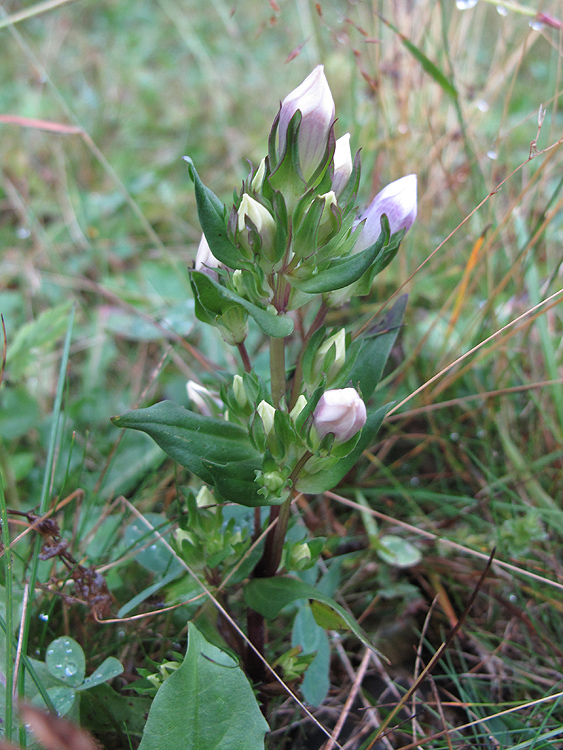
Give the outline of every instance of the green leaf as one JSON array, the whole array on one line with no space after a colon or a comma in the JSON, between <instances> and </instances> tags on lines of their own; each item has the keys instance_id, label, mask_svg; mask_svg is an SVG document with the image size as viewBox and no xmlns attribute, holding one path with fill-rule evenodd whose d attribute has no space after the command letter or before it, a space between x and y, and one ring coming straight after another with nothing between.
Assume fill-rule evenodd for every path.
<instances>
[{"instance_id":1,"label":"green leaf","mask_svg":"<svg viewBox=\"0 0 563 750\"><path fill-rule=\"evenodd\" d=\"M261 713L248 680L233 658L208 642L193 624L189 623L187 653L182 665L163 683L152 704L139 750L224 750L231 747L240 750L259 750L264 747L264 736L269 728Z\"/></svg>"},{"instance_id":2,"label":"green leaf","mask_svg":"<svg viewBox=\"0 0 563 750\"><path fill-rule=\"evenodd\" d=\"M154 532L140 519L133 520L127 527L124 534L124 541L127 547L132 549L141 547L135 557L138 563L153 573L168 573L175 560L174 556L159 536L162 532L170 529L170 525L165 516L157 513L145 513L144 518L155 528ZM178 565L178 573L183 568Z\"/></svg>"},{"instance_id":3,"label":"green leaf","mask_svg":"<svg viewBox=\"0 0 563 750\"><path fill-rule=\"evenodd\" d=\"M231 305L235 303L243 307L266 335L276 338L282 338L288 336L293 332L294 324L290 318L261 308L228 289L204 273L195 271L190 275L200 304L206 309L211 311L215 314L221 314Z\"/></svg>"},{"instance_id":4,"label":"green leaf","mask_svg":"<svg viewBox=\"0 0 563 750\"><path fill-rule=\"evenodd\" d=\"M147 408L131 411L110 420L118 427L134 429L146 433L173 459L209 484L214 484L213 475L205 465L204 459L219 464L223 464L260 458L249 441L247 432L240 426L217 419L202 416L190 411L171 401L164 401Z\"/></svg>"},{"instance_id":5,"label":"green leaf","mask_svg":"<svg viewBox=\"0 0 563 750\"><path fill-rule=\"evenodd\" d=\"M414 545L398 536L394 535L385 535L379 539L379 544L377 552L380 558L389 564L401 568L407 568L418 564L422 558L421 552Z\"/></svg>"},{"instance_id":6,"label":"green leaf","mask_svg":"<svg viewBox=\"0 0 563 750\"><path fill-rule=\"evenodd\" d=\"M53 641L47 648L45 661L50 674L68 685L75 688L83 682L85 673L85 658L84 653L80 645L74 640L67 636L62 636Z\"/></svg>"},{"instance_id":7,"label":"green leaf","mask_svg":"<svg viewBox=\"0 0 563 750\"><path fill-rule=\"evenodd\" d=\"M56 711L58 716L64 716L68 714L73 707L76 693L74 689L70 687L56 686L47 689L47 693ZM42 695L38 694L32 699L31 703L41 708L46 708Z\"/></svg>"},{"instance_id":8,"label":"green leaf","mask_svg":"<svg viewBox=\"0 0 563 750\"><path fill-rule=\"evenodd\" d=\"M424 71L432 77L451 98L457 101L458 93L455 87L447 78L441 70L416 46L394 26L383 17L379 16L382 21L394 32L398 35L401 41L406 48L420 64Z\"/></svg>"},{"instance_id":9,"label":"green leaf","mask_svg":"<svg viewBox=\"0 0 563 750\"><path fill-rule=\"evenodd\" d=\"M241 259L238 250L228 238L225 216L226 208L213 192L203 184L196 170L192 160L187 155L184 159L188 165L189 174L194 183L198 217L203 231L213 255L222 263L230 268L241 269L248 267L248 263Z\"/></svg>"},{"instance_id":10,"label":"green leaf","mask_svg":"<svg viewBox=\"0 0 563 750\"><path fill-rule=\"evenodd\" d=\"M330 686L329 674L330 662L330 650L329 641L326 631L315 621L309 604L305 604L299 608L292 629L292 646L301 646L304 654L315 653L315 657L307 669L301 687L301 691L306 701L314 706L319 706L327 696Z\"/></svg>"},{"instance_id":11,"label":"green leaf","mask_svg":"<svg viewBox=\"0 0 563 750\"><path fill-rule=\"evenodd\" d=\"M332 261L326 269L320 271L314 276L304 279L291 277L291 284L301 291L312 294L325 293L343 288L357 281L378 260L379 256L384 255L389 241L389 232L388 221L385 226L382 221L382 231L375 243L361 252L342 259Z\"/></svg>"},{"instance_id":12,"label":"green leaf","mask_svg":"<svg viewBox=\"0 0 563 750\"><path fill-rule=\"evenodd\" d=\"M295 487L302 493L318 494L334 488L353 467L360 457L363 451L370 446L376 435L391 404L386 404L369 414L357 444L349 454L333 465L314 474L307 475L305 466L304 472L299 478Z\"/></svg>"},{"instance_id":13,"label":"green leaf","mask_svg":"<svg viewBox=\"0 0 563 750\"><path fill-rule=\"evenodd\" d=\"M78 691L89 689L108 681L123 673L124 669L118 659L110 656L104 660L100 666L89 676L84 681L81 685L77 687Z\"/></svg>"},{"instance_id":14,"label":"green leaf","mask_svg":"<svg viewBox=\"0 0 563 750\"><path fill-rule=\"evenodd\" d=\"M45 353L54 347L55 343L63 336L68 326L70 302L65 302L57 306L50 308L41 313L36 319L24 324L12 337L8 329L8 339L10 343L7 350L7 367L11 380L17 382L29 369L41 367L40 362L44 361Z\"/></svg>"},{"instance_id":15,"label":"green leaf","mask_svg":"<svg viewBox=\"0 0 563 750\"><path fill-rule=\"evenodd\" d=\"M364 400L369 399L382 377L385 365L395 342L401 326L408 295L401 295L392 308L376 321L363 341L352 371L347 378L358 388Z\"/></svg>"},{"instance_id":16,"label":"green leaf","mask_svg":"<svg viewBox=\"0 0 563 750\"><path fill-rule=\"evenodd\" d=\"M376 653L378 653L354 618L339 604L313 586L304 582L299 579L287 576L277 576L268 578L255 578L250 580L244 588L244 598L247 605L268 619L274 619L284 607L296 601L303 599L322 602L338 613L348 628L360 639L362 643Z\"/></svg>"}]
</instances>

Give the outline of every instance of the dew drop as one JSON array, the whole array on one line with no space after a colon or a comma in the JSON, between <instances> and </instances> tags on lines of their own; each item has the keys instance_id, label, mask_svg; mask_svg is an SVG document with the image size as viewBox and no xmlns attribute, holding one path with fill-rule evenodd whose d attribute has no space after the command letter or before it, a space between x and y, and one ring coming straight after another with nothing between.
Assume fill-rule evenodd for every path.
<instances>
[{"instance_id":1,"label":"dew drop","mask_svg":"<svg viewBox=\"0 0 563 750\"><path fill-rule=\"evenodd\" d=\"M508 15L508 11L506 7L502 6L496 6L497 13L502 16L505 17Z\"/></svg>"},{"instance_id":2,"label":"dew drop","mask_svg":"<svg viewBox=\"0 0 563 750\"><path fill-rule=\"evenodd\" d=\"M44 622L48 622L49 620L49 615L44 613L40 613L38 616L40 620Z\"/></svg>"},{"instance_id":3,"label":"dew drop","mask_svg":"<svg viewBox=\"0 0 563 750\"><path fill-rule=\"evenodd\" d=\"M16 235L18 239L27 239L31 234L30 230L25 227L18 227L16 230Z\"/></svg>"},{"instance_id":4,"label":"dew drop","mask_svg":"<svg viewBox=\"0 0 563 750\"><path fill-rule=\"evenodd\" d=\"M418 486L420 485L420 481L419 477L415 476L414 476L410 478L410 484L413 486Z\"/></svg>"},{"instance_id":5,"label":"dew drop","mask_svg":"<svg viewBox=\"0 0 563 750\"><path fill-rule=\"evenodd\" d=\"M70 677L71 676L75 675L77 672L77 667L75 663L69 662L65 667L64 671L65 675Z\"/></svg>"},{"instance_id":6,"label":"dew drop","mask_svg":"<svg viewBox=\"0 0 563 750\"><path fill-rule=\"evenodd\" d=\"M457 442L459 439L459 433L455 432L453 432L450 434L450 438L453 442Z\"/></svg>"},{"instance_id":7,"label":"dew drop","mask_svg":"<svg viewBox=\"0 0 563 750\"><path fill-rule=\"evenodd\" d=\"M486 155L489 158L492 160L497 160L498 158L498 152L497 152L494 150L489 150Z\"/></svg>"},{"instance_id":8,"label":"dew drop","mask_svg":"<svg viewBox=\"0 0 563 750\"><path fill-rule=\"evenodd\" d=\"M489 109L489 103L484 100L476 100L475 104L478 110L482 112L487 112Z\"/></svg>"},{"instance_id":9,"label":"dew drop","mask_svg":"<svg viewBox=\"0 0 563 750\"><path fill-rule=\"evenodd\" d=\"M529 23L530 28L535 31L540 31L544 29L546 25L542 22L535 19L532 19Z\"/></svg>"},{"instance_id":10,"label":"dew drop","mask_svg":"<svg viewBox=\"0 0 563 750\"><path fill-rule=\"evenodd\" d=\"M460 10L464 10L473 8L476 4L477 4L478 0L456 0L456 7Z\"/></svg>"}]
</instances>

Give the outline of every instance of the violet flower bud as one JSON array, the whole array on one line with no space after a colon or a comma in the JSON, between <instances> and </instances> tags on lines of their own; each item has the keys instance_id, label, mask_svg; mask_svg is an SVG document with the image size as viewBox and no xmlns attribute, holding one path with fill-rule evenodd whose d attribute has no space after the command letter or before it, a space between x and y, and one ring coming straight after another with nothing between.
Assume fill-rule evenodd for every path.
<instances>
[{"instance_id":1,"label":"violet flower bud","mask_svg":"<svg viewBox=\"0 0 563 750\"><path fill-rule=\"evenodd\" d=\"M313 413L313 424L321 441L329 433L334 434L335 442L342 443L348 440L363 428L367 418L367 414L365 404L355 389L351 388L327 390L321 397Z\"/></svg>"},{"instance_id":2,"label":"violet flower bud","mask_svg":"<svg viewBox=\"0 0 563 750\"><path fill-rule=\"evenodd\" d=\"M417 214L417 177L414 173L401 178L389 184L378 193L368 207L360 217L360 221L366 219L359 238L353 252L358 252L372 245L377 239L381 232L381 215L386 214L389 221L391 236L404 228L407 232L414 222Z\"/></svg>"},{"instance_id":3,"label":"violet flower bud","mask_svg":"<svg viewBox=\"0 0 563 750\"><path fill-rule=\"evenodd\" d=\"M215 280L218 280L218 275L215 269L221 266L220 262L213 254L211 250L204 234L203 233L196 253L195 264L195 270L206 274Z\"/></svg>"},{"instance_id":4,"label":"violet flower bud","mask_svg":"<svg viewBox=\"0 0 563 750\"><path fill-rule=\"evenodd\" d=\"M300 85L284 98L281 107L278 129L279 137L279 153L282 154L285 146L288 124L298 109L302 117L299 131L298 142L299 158L302 175L307 182L318 167L326 151L329 133L335 118L335 107L331 92L324 74L324 66L319 65L313 71Z\"/></svg>"},{"instance_id":5,"label":"violet flower bud","mask_svg":"<svg viewBox=\"0 0 563 750\"><path fill-rule=\"evenodd\" d=\"M353 165L350 147L350 134L347 133L343 136L336 140L334 156L334 171L332 183L332 189L338 198L349 181L352 171Z\"/></svg>"}]
</instances>

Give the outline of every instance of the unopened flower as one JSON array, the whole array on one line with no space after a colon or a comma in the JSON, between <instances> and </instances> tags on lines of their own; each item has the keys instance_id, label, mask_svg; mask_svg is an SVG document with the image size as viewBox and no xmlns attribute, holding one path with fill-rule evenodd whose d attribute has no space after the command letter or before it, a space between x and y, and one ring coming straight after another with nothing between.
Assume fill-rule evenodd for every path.
<instances>
[{"instance_id":1,"label":"unopened flower","mask_svg":"<svg viewBox=\"0 0 563 750\"><path fill-rule=\"evenodd\" d=\"M243 378L239 374L235 374L232 385L235 396L237 401L239 405L243 408L248 404L248 399L244 385Z\"/></svg>"},{"instance_id":2,"label":"unopened flower","mask_svg":"<svg viewBox=\"0 0 563 750\"><path fill-rule=\"evenodd\" d=\"M311 177L318 167L326 151L329 133L335 118L335 107L331 92L326 79L323 66L319 65L313 71L299 86L286 96L282 103L278 127L280 156L283 152L286 144L287 129L290 121L297 111L301 111L301 121L298 139L298 148L301 171L303 176L306 181Z\"/></svg>"},{"instance_id":3,"label":"unopened flower","mask_svg":"<svg viewBox=\"0 0 563 750\"><path fill-rule=\"evenodd\" d=\"M338 374L345 362L346 358L346 334L345 329L341 329L328 338L319 348L316 353L313 368L314 373L319 376L324 372L329 383ZM329 351L334 346L334 359L326 368L325 364L326 358Z\"/></svg>"},{"instance_id":4,"label":"unopened flower","mask_svg":"<svg viewBox=\"0 0 563 750\"><path fill-rule=\"evenodd\" d=\"M350 147L350 134L347 133L337 140L335 145L334 160L334 171L332 183L332 189L338 198L347 184L352 173L353 165Z\"/></svg>"},{"instance_id":5,"label":"unopened flower","mask_svg":"<svg viewBox=\"0 0 563 750\"><path fill-rule=\"evenodd\" d=\"M348 440L363 428L367 418L366 408L363 401L355 389L351 388L327 390L321 397L313 414L313 424L321 441L327 434L332 433L336 442L342 443Z\"/></svg>"},{"instance_id":6,"label":"unopened flower","mask_svg":"<svg viewBox=\"0 0 563 750\"><path fill-rule=\"evenodd\" d=\"M302 393L298 398L293 408L290 413L291 419L295 421L304 408L307 406L307 399Z\"/></svg>"},{"instance_id":7,"label":"unopened flower","mask_svg":"<svg viewBox=\"0 0 563 750\"><path fill-rule=\"evenodd\" d=\"M251 185L252 190L256 191L260 191L263 183L266 170L266 160L264 156L252 180Z\"/></svg>"},{"instance_id":8,"label":"unopened flower","mask_svg":"<svg viewBox=\"0 0 563 750\"><path fill-rule=\"evenodd\" d=\"M401 178L389 184L379 192L365 211L360 217L360 221L365 220L358 242L354 249L355 253L374 244L381 232L381 216L386 213L389 222L391 236L404 228L407 232L412 225L417 215L417 177L414 173Z\"/></svg>"},{"instance_id":9,"label":"unopened flower","mask_svg":"<svg viewBox=\"0 0 563 750\"><path fill-rule=\"evenodd\" d=\"M266 254L273 244L276 226L275 220L268 210L260 203L245 192L242 197L238 211L238 230L243 243L246 247L250 248L246 230L246 220L249 219L255 227L261 239L262 247Z\"/></svg>"},{"instance_id":10,"label":"unopened flower","mask_svg":"<svg viewBox=\"0 0 563 750\"><path fill-rule=\"evenodd\" d=\"M204 234L203 233L196 253L195 264L195 270L205 273L217 281L218 275L215 269L221 266L221 264L213 254L211 250Z\"/></svg>"},{"instance_id":11,"label":"unopened flower","mask_svg":"<svg viewBox=\"0 0 563 750\"><path fill-rule=\"evenodd\" d=\"M192 403L203 416L217 416L220 410L223 405L216 392L212 392L202 385L190 379L186 385L187 394Z\"/></svg>"},{"instance_id":12,"label":"unopened flower","mask_svg":"<svg viewBox=\"0 0 563 750\"><path fill-rule=\"evenodd\" d=\"M274 426L275 408L270 404L263 399L257 406L257 411L262 420L266 436L269 436Z\"/></svg>"}]
</instances>

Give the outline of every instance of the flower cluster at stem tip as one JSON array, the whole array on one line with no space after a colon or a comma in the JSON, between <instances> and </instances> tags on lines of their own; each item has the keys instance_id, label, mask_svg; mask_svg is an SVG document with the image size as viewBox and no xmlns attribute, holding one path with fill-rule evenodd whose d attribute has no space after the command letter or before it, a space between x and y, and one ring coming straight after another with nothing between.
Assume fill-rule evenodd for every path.
<instances>
[{"instance_id":1,"label":"flower cluster at stem tip","mask_svg":"<svg viewBox=\"0 0 563 750\"><path fill-rule=\"evenodd\" d=\"M192 405L203 414L244 425L253 447L265 457L261 469L256 471L256 479L266 503L282 503L303 477L312 477L358 448L361 453L360 435L370 423L364 398L372 393L362 393L361 368L355 366L361 344L343 329L329 332L321 326L328 311L370 291L375 277L394 257L406 232L410 229L417 215L417 176L411 173L386 185L363 211L358 211L357 200L361 169L359 151L352 157L350 132L335 138L335 103L321 64L282 101L269 137L267 154L243 181L229 211L202 182L191 164L199 216L203 231L191 277L196 317L218 328L226 342L239 347L246 371L221 388L220 398L191 383L188 389ZM293 311L320 300L320 309L304 339L288 384L283 340L292 334L295 317ZM270 340L270 387L254 374L245 345L251 318Z\"/></svg>"}]
</instances>

